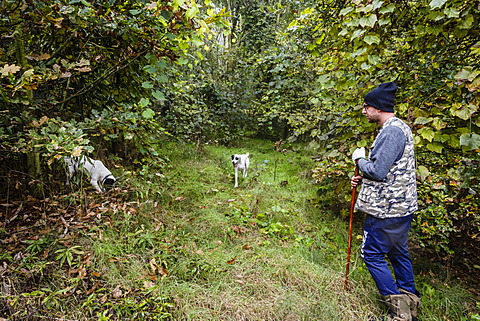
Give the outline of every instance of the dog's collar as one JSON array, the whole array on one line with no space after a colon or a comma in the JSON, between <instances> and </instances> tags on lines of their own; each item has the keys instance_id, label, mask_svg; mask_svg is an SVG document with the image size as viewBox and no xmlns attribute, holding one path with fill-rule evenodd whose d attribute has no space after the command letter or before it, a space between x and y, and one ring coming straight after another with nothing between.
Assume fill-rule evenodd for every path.
<instances>
[{"instance_id":1,"label":"dog's collar","mask_svg":"<svg viewBox=\"0 0 480 321\"><path fill-rule=\"evenodd\" d=\"M113 178L115 177L111 174L110 174L106 176L105 176L102 181L102 185L103 185L108 177L112 176Z\"/></svg>"}]
</instances>

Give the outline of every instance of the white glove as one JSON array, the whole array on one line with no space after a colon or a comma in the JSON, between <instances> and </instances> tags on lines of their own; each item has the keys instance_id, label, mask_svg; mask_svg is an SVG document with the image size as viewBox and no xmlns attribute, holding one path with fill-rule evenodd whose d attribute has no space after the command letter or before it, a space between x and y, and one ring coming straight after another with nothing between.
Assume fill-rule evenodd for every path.
<instances>
[{"instance_id":1,"label":"white glove","mask_svg":"<svg viewBox=\"0 0 480 321\"><path fill-rule=\"evenodd\" d=\"M360 147L362 148L358 148L353 152L352 157L353 162L356 164L356 160L360 158L366 158L366 154L365 149L364 147Z\"/></svg>"}]
</instances>

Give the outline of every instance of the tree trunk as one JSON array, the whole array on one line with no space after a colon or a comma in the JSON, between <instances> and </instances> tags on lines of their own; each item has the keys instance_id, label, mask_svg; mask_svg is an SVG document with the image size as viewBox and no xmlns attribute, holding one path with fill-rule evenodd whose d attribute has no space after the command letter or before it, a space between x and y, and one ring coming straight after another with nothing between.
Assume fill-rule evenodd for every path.
<instances>
[{"instance_id":1,"label":"tree trunk","mask_svg":"<svg viewBox=\"0 0 480 321\"><path fill-rule=\"evenodd\" d=\"M32 152L27 152L27 161L28 173L31 179L33 179L29 185L30 194L36 198L41 200L44 196L44 192L43 185L40 179L41 174L40 157L40 153Z\"/></svg>"},{"instance_id":2,"label":"tree trunk","mask_svg":"<svg viewBox=\"0 0 480 321\"><path fill-rule=\"evenodd\" d=\"M29 184L30 188L30 192L34 197L39 198L43 198L44 194L43 186L40 179L41 172L40 159L40 154L34 151L27 151L27 171L30 177L33 181ZM17 27L17 31L15 34L15 47L17 60L17 64L22 68L23 73L28 67L27 59L26 58L24 33L23 24L21 24ZM27 100L32 100L33 96L33 90L27 90L24 95Z\"/></svg>"}]
</instances>

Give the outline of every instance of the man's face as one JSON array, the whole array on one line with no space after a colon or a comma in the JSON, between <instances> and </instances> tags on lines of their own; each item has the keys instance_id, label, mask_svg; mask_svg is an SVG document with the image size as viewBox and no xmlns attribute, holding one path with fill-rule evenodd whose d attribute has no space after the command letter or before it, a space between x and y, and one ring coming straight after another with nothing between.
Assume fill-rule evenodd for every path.
<instances>
[{"instance_id":1,"label":"man's face","mask_svg":"<svg viewBox=\"0 0 480 321\"><path fill-rule=\"evenodd\" d=\"M367 120L371 123L378 123L380 119L379 110L372 106L370 106L366 104L363 105L362 114L364 114Z\"/></svg>"}]
</instances>

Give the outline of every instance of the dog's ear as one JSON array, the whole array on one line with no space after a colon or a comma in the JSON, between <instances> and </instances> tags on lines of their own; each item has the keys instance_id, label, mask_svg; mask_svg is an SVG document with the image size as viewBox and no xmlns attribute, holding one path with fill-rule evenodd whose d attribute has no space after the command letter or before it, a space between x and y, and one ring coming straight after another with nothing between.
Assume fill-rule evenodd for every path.
<instances>
[{"instance_id":1,"label":"dog's ear","mask_svg":"<svg viewBox=\"0 0 480 321\"><path fill-rule=\"evenodd\" d=\"M113 188L113 187L116 182L116 180L112 178L109 178L105 179L105 180L103 184L106 189L110 189Z\"/></svg>"}]
</instances>

